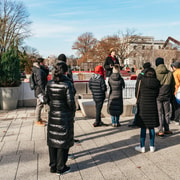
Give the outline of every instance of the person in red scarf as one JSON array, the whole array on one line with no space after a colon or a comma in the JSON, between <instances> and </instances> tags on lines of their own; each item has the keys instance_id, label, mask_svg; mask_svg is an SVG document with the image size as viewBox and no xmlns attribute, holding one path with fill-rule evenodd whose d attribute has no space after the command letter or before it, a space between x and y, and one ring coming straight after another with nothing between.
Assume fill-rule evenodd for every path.
<instances>
[{"instance_id":1,"label":"person in red scarf","mask_svg":"<svg viewBox=\"0 0 180 180\"><path fill-rule=\"evenodd\" d=\"M93 96L93 100L95 101L96 111L96 119L93 125L95 127L105 125L101 120L101 112L105 98L105 93L107 89L105 82L104 75L104 70L102 66L99 65L95 67L95 72L91 78L90 77L89 83L89 87L91 91Z\"/></svg>"},{"instance_id":2,"label":"person in red scarf","mask_svg":"<svg viewBox=\"0 0 180 180\"><path fill-rule=\"evenodd\" d=\"M105 80L107 88L107 95L109 95L109 90L110 90L108 82L109 78L112 73L112 69L115 64L118 64L119 66L119 62L115 55L116 55L116 50L113 48L112 47L109 51L109 55L108 56L105 60L104 66L105 70L105 74L106 80Z\"/></svg>"}]
</instances>

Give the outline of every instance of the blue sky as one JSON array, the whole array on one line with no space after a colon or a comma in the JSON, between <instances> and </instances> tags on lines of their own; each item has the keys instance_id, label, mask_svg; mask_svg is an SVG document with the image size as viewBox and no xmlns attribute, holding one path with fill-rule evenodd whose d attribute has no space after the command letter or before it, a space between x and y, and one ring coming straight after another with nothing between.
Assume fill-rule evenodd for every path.
<instances>
[{"instance_id":1,"label":"blue sky","mask_svg":"<svg viewBox=\"0 0 180 180\"><path fill-rule=\"evenodd\" d=\"M153 36L157 40L166 40L169 35L180 41L180 0L88 0L90 1L82 0L20 0L23 1L30 15L29 19L32 21L31 30L33 35L25 41L26 45L36 48L43 57L54 55L56 56L61 53L65 53L67 56L72 55L76 55L76 51L72 50L72 46L79 36L86 32L90 32L99 40L106 36L115 34L119 31L126 32L126 29L131 29L135 30L135 33L145 36Z\"/></svg>"}]
</instances>

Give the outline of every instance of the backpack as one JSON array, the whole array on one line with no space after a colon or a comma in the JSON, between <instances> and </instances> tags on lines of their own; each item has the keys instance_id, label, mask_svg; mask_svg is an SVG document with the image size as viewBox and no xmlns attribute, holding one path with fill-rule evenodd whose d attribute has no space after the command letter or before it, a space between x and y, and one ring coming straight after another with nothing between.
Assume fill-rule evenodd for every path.
<instances>
[{"instance_id":1,"label":"backpack","mask_svg":"<svg viewBox=\"0 0 180 180\"><path fill-rule=\"evenodd\" d=\"M32 90L34 90L36 85L34 78L34 73L32 73L29 79L29 83L31 91Z\"/></svg>"}]
</instances>

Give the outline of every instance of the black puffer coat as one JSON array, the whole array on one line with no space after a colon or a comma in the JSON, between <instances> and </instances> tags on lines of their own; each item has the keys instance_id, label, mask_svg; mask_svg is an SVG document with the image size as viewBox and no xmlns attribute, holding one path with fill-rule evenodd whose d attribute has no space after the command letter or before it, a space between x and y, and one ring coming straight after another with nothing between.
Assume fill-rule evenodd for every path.
<instances>
[{"instance_id":1,"label":"black puffer coat","mask_svg":"<svg viewBox=\"0 0 180 180\"><path fill-rule=\"evenodd\" d=\"M157 106L157 102L156 100L158 96L160 84L160 82L155 78L150 77L142 76L141 81L139 94L138 99L138 114L135 122L137 126L144 128L151 128L158 127L159 125L158 113ZM136 86L136 93L137 93L137 89L138 87L139 81L137 81ZM137 98L137 94L136 95Z\"/></svg>"},{"instance_id":2,"label":"black puffer coat","mask_svg":"<svg viewBox=\"0 0 180 180\"><path fill-rule=\"evenodd\" d=\"M111 74L111 75L109 79L110 91L110 92L108 100L108 108L107 110L110 115L114 116L118 116L122 114L123 112L123 88L125 88L125 85L124 80L119 73L115 73Z\"/></svg>"},{"instance_id":3,"label":"black puffer coat","mask_svg":"<svg viewBox=\"0 0 180 180\"><path fill-rule=\"evenodd\" d=\"M35 87L35 92L34 90L35 96L36 97L40 94L42 93L44 96L45 92L45 88L47 84L47 75L39 66L39 68L35 66L33 66L32 69L32 73L34 73Z\"/></svg>"},{"instance_id":4,"label":"black puffer coat","mask_svg":"<svg viewBox=\"0 0 180 180\"><path fill-rule=\"evenodd\" d=\"M64 76L62 81L56 84L53 80L48 82L46 92L47 103L49 104L50 108L48 121L47 140L47 144L52 147L57 148L62 148L66 149L74 145L74 119L76 107L75 106L74 94L73 89L73 85L68 77Z\"/></svg>"},{"instance_id":5,"label":"black puffer coat","mask_svg":"<svg viewBox=\"0 0 180 180\"><path fill-rule=\"evenodd\" d=\"M89 83L89 87L92 93L94 101L104 101L105 97L105 93L107 89L104 78L99 74L92 74L94 75L90 78Z\"/></svg>"}]
</instances>

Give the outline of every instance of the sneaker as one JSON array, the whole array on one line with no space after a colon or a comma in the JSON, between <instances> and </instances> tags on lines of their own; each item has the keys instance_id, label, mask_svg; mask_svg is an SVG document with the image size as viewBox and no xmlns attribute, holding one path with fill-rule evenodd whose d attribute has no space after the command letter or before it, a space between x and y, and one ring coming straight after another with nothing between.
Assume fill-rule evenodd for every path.
<instances>
[{"instance_id":1,"label":"sneaker","mask_svg":"<svg viewBox=\"0 0 180 180\"><path fill-rule=\"evenodd\" d=\"M66 166L65 167L63 170L59 171L56 172L57 175L63 175L71 171L70 167Z\"/></svg>"},{"instance_id":2,"label":"sneaker","mask_svg":"<svg viewBox=\"0 0 180 180\"><path fill-rule=\"evenodd\" d=\"M39 121L46 123L48 122L45 120L40 119L42 120Z\"/></svg>"},{"instance_id":3,"label":"sneaker","mask_svg":"<svg viewBox=\"0 0 180 180\"><path fill-rule=\"evenodd\" d=\"M36 121L35 124L35 126L45 126L45 123L41 121Z\"/></svg>"},{"instance_id":4,"label":"sneaker","mask_svg":"<svg viewBox=\"0 0 180 180\"><path fill-rule=\"evenodd\" d=\"M173 134L173 132L169 130L170 131L164 131L164 134Z\"/></svg>"},{"instance_id":5,"label":"sneaker","mask_svg":"<svg viewBox=\"0 0 180 180\"><path fill-rule=\"evenodd\" d=\"M117 127L117 124L112 124L112 127Z\"/></svg>"},{"instance_id":6,"label":"sneaker","mask_svg":"<svg viewBox=\"0 0 180 180\"><path fill-rule=\"evenodd\" d=\"M56 173L56 168L51 167L50 170L51 173Z\"/></svg>"},{"instance_id":7,"label":"sneaker","mask_svg":"<svg viewBox=\"0 0 180 180\"><path fill-rule=\"evenodd\" d=\"M135 149L137 151L143 153L145 153L145 147L136 146Z\"/></svg>"},{"instance_id":8,"label":"sneaker","mask_svg":"<svg viewBox=\"0 0 180 180\"><path fill-rule=\"evenodd\" d=\"M155 150L155 146L150 146L150 152L154 152Z\"/></svg>"},{"instance_id":9,"label":"sneaker","mask_svg":"<svg viewBox=\"0 0 180 180\"><path fill-rule=\"evenodd\" d=\"M106 124L101 121L99 124L101 126L108 126L108 124Z\"/></svg>"},{"instance_id":10,"label":"sneaker","mask_svg":"<svg viewBox=\"0 0 180 180\"><path fill-rule=\"evenodd\" d=\"M155 136L164 137L164 133L163 132L159 132L155 134L157 135Z\"/></svg>"},{"instance_id":11,"label":"sneaker","mask_svg":"<svg viewBox=\"0 0 180 180\"><path fill-rule=\"evenodd\" d=\"M68 154L68 160L74 160L75 158L76 157L72 154Z\"/></svg>"},{"instance_id":12,"label":"sneaker","mask_svg":"<svg viewBox=\"0 0 180 180\"><path fill-rule=\"evenodd\" d=\"M117 127L120 127L122 125L119 123L117 123Z\"/></svg>"},{"instance_id":13,"label":"sneaker","mask_svg":"<svg viewBox=\"0 0 180 180\"><path fill-rule=\"evenodd\" d=\"M96 127L100 126L99 123L95 123L97 122L93 123L93 126Z\"/></svg>"}]
</instances>

